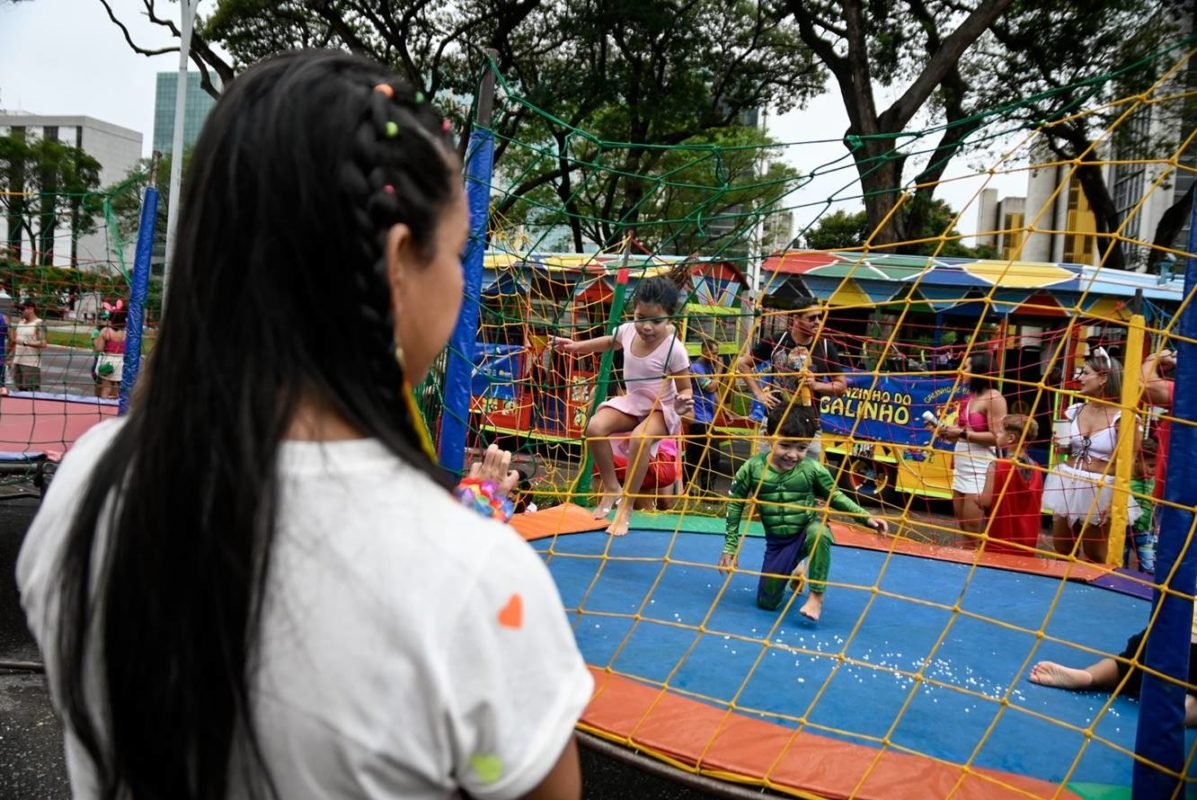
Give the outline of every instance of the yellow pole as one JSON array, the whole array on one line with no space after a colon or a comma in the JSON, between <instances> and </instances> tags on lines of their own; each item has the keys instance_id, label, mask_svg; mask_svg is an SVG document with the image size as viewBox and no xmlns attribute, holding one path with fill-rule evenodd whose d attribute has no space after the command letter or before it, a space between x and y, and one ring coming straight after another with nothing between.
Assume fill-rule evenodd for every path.
<instances>
[{"instance_id":1,"label":"yellow pole","mask_svg":"<svg viewBox=\"0 0 1197 800\"><path fill-rule=\"evenodd\" d=\"M1115 466L1115 483L1110 517L1111 521L1108 540L1107 565L1121 567L1128 524L1127 503L1135 457L1134 444L1141 387L1140 382L1140 372L1145 334L1145 318L1137 313L1131 316L1127 333L1125 367L1123 377L1121 401L1122 411L1119 425Z\"/></svg>"}]
</instances>

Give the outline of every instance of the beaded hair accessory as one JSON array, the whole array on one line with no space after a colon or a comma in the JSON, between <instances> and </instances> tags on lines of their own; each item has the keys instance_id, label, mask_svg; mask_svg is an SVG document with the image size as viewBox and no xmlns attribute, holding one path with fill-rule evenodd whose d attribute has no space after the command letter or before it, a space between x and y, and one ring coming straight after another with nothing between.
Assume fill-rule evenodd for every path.
<instances>
[{"instance_id":1,"label":"beaded hair accessory","mask_svg":"<svg viewBox=\"0 0 1197 800\"><path fill-rule=\"evenodd\" d=\"M514 505L509 498L498 496L498 486L494 481L477 478L466 478L459 483L453 493L464 506L471 508L484 516L504 522L509 521L513 515Z\"/></svg>"}]
</instances>

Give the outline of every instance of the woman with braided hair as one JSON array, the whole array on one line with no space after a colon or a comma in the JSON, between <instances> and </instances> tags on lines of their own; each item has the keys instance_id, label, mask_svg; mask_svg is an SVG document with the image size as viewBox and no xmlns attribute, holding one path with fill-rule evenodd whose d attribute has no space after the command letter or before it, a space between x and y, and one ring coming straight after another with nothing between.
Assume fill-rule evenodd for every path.
<instances>
[{"instance_id":1,"label":"woman with braided hair","mask_svg":"<svg viewBox=\"0 0 1197 800\"><path fill-rule=\"evenodd\" d=\"M230 85L209 116L188 169L166 314L153 356L152 373L127 417L95 426L68 454L24 543L17 567L22 602L45 657L52 697L64 720L68 766L75 798L227 798L578 798L581 784L572 730L593 689L552 581L539 558L513 531L464 507L438 469L410 390L446 344L463 298L459 256L467 240L468 214L448 125L414 92L382 67L341 52L286 53L249 69ZM487 511L501 509L506 458L492 450L462 495Z\"/></svg>"}]
</instances>

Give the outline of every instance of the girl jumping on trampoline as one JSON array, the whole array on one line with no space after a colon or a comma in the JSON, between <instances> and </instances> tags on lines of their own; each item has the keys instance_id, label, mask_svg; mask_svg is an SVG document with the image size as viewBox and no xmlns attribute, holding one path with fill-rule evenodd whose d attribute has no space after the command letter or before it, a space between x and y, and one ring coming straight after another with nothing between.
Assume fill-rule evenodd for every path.
<instances>
[{"instance_id":1,"label":"girl jumping on trampoline","mask_svg":"<svg viewBox=\"0 0 1197 800\"><path fill-rule=\"evenodd\" d=\"M551 345L565 353L578 354L622 350L624 363L623 373L628 392L603 402L586 425L585 434L605 488L593 516L602 520L617 506L616 516L606 531L617 536L627 534L633 504L629 499L638 495L651 461L656 455L663 437L677 437L681 430L681 415L690 413L693 405L689 357L671 320L678 307L680 294L677 283L665 276L642 280L636 288L633 321L619 326L614 334L577 342L565 337L553 337ZM631 432L626 482L621 486L616 474L610 439L613 435Z\"/></svg>"},{"instance_id":2,"label":"girl jumping on trampoline","mask_svg":"<svg viewBox=\"0 0 1197 800\"><path fill-rule=\"evenodd\" d=\"M499 516L509 458L490 450L457 497L436 462L412 392L447 343L461 304L468 215L459 160L443 117L403 80L380 65L336 51L297 51L274 57L236 76L208 116L187 171L168 298L148 380L140 385L130 415L93 426L67 454L24 542L16 570L23 606L46 661L47 679L64 721L68 769L75 797L204 798L447 798L580 797L580 774L573 729L594 688L542 559L514 531L462 504Z\"/></svg>"}]
</instances>

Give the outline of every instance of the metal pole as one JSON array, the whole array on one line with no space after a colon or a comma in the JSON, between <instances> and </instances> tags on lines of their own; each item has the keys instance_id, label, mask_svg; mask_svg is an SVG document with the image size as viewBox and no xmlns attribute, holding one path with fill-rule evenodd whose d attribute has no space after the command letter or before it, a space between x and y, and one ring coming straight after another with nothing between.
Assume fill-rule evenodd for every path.
<instances>
[{"instance_id":1,"label":"metal pole","mask_svg":"<svg viewBox=\"0 0 1197 800\"><path fill-rule=\"evenodd\" d=\"M631 244L626 242L621 266L617 273L617 279L606 327L606 334L612 335L620 324L625 306L627 289L630 276L628 264ZM600 357L600 367L595 382L588 419L593 417L599 406L607 399L609 383L614 363L614 350L608 350ZM590 491L592 479L593 457L588 446L583 459L583 463L571 492L575 495L586 494Z\"/></svg>"},{"instance_id":2,"label":"metal pole","mask_svg":"<svg viewBox=\"0 0 1197 800\"><path fill-rule=\"evenodd\" d=\"M1191 633L1194 611L1192 596L1197 585L1197 548L1192 546L1197 489L1197 428L1197 345L1190 343L1197 339L1197 256L1197 203L1191 216L1185 284L1185 307L1176 325L1175 349L1178 353L1173 408L1174 423L1171 431L1164 500L1180 507L1160 506L1160 534L1157 549L1156 576L1166 576L1166 592L1156 591L1153 606L1155 623L1148 628L1143 658L1146 666L1180 682L1176 683L1155 677L1151 671L1144 669L1136 740L1132 790L1134 800L1176 797L1181 791L1181 780L1162 771L1185 774L1185 713Z\"/></svg>"},{"instance_id":3,"label":"metal pole","mask_svg":"<svg viewBox=\"0 0 1197 800\"><path fill-rule=\"evenodd\" d=\"M481 303L481 286L485 255L494 154L494 136L491 130L495 86L494 51L487 51L490 58L481 83L476 115L466 159L466 190L470 214L470 236L466 254L463 260L464 298L457 324L450 340L443 391L444 409L440 430L439 457L442 466L452 474L463 475L471 390L471 384Z\"/></svg>"},{"instance_id":4,"label":"metal pole","mask_svg":"<svg viewBox=\"0 0 1197 800\"><path fill-rule=\"evenodd\" d=\"M168 196L167 223L164 271L162 313L165 313L171 267L173 263L179 206L179 197L183 160L184 138L184 116L188 83L189 50L197 0L180 0L181 22L179 69L177 81Z\"/></svg>"},{"instance_id":5,"label":"metal pole","mask_svg":"<svg viewBox=\"0 0 1197 800\"><path fill-rule=\"evenodd\" d=\"M128 411L133 391L139 374L146 299L147 298L158 204L158 191L156 187L157 161L151 167L149 184L146 191L141 212L136 252L129 297L124 361L119 399L119 413L123 415Z\"/></svg>"},{"instance_id":6,"label":"metal pole","mask_svg":"<svg viewBox=\"0 0 1197 800\"><path fill-rule=\"evenodd\" d=\"M1128 520L1127 501L1135 456L1135 430L1139 422L1136 413L1141 393L1140 372L1145 334L1145 320L1141 312L1142 298L1140 289L1137 293L1127 331L1121 400L1122 412L1119 421L1115 467L1115 479L1108 537L1106 563L1111 566L1121 566L1123 559Z\"/></svg>"}]
</instances>

